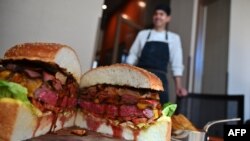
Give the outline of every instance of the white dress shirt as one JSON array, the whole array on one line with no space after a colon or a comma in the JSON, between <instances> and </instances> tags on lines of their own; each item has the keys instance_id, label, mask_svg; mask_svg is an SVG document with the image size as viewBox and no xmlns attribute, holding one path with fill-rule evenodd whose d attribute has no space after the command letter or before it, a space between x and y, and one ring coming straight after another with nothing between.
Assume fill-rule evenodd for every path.
<instances>
[{"instance_id":1,"label":"white dress shirt","mask_svg":"<svg viewBox=\"0 0 250 141\"><path fill-rule=\"evenodd\" d=\"M169 43L169 48L170 58L169 62L171 66L171 70L174 76L182 76L183 74L184 67L183 64L183 57L182 52L181 41L179 35L175 33L168 31L162 31L161 32L151 29L146 29L148 30L143 30L139 32L129 52L129 55L126 61L127 61L127 63L132 65L136 65L138 61L144 46L147 41L159 41ZM149 39L146 38L148 37L150 30L151 32ZM166 39L166 32L167 32L168 36L168 39Z\"/></svg>"}]
</instances>

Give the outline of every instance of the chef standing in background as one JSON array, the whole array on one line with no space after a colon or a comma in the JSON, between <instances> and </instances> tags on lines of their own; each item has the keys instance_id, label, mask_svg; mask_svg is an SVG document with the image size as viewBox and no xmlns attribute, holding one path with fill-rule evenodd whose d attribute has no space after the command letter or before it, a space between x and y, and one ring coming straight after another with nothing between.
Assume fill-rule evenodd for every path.
<instances>
[{"instance_id":1,"label":"chef standing in background","mask_svg":"<svg viewBox=\"0 0 250 141\"><path fill-rule=\"evenodd\" d=\"M157 75L161 79L163 83L164 91L160 96L160 100L162 104L169 101L168 90L167 72L168 64L170 63L174 81L175 85L175 91L178 96L187 96L187 91L182 85L182 77L184 69L183 63L183 59L181 43L180 37L175 33L171 32L167 30L167 26L171 19L171 8L167 5L159 5L154 9L153 22L153 28L151 29L143 30L139 32L131 48L127 59L127 63L143 68Z\"/></svg>"}]
</instances>

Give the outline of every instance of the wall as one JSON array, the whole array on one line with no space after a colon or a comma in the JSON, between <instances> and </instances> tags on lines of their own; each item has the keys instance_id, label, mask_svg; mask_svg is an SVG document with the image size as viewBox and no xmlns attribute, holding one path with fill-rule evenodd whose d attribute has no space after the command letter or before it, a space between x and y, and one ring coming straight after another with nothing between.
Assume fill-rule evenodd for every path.
<instances>
[{"instance_id":1,"label":"wall","mask_svg":"<svg viewBox=\"0 0 250 141\"><path fill-rule=\"evenodd\" d=\"M194 14L193 13L195 9L195 0L190 0L186 1L182 0L173 0L169 3L171 3L172 15L172 20L169 26L169 30L175 32L179 34L181 38L183 51L183 61L185 68L183 79L183 84L188 90L188 74L189 70L188 63L189 65L188 59L189 61L189 56L191 56L192 46L193 46L191 42L192 42L193 39L191 38L193 37L192 33L194 32L192 27L194 22L193 18L195 18ZM170 83L170 97L171 101L175 101L175 97L176 97L174 90L174 87L173 80L169 79ZM169 77L167 78L171 78L173 77Z\"/></svg>"},{"instance_id":2,"label":"wall","mask_svg":"<svg viewBox=\"0 0 250 141\"><path fill-rule=\"evenodd\" d=\"M101 7L103 0L92 0L87 2L82 0L40 0L0 0L0 32L1 36L0 41L0 55L2 56L5 50L10 47L16 44L24 42L35 42L39 41L48 42L56 42L64 44L71 46L75 49L79 56L81 64L82 70L85 71L90 68L95 47L95 40L98 27L98 19L101 15L102 10Z\"/></svg>"},{"instance_id":3,"label":"wall","mask_svg":"<svg viewBox=\"0 0 250 141\"><path fill-rule=\"evenodd\" d=\"M250 54L250 20L249 16L250 12L250 1L248 0L231 0L231 5L230 28L230 35L229 40L230 38L229 47L229 63L228 70L229 72L228 91L229 94L244 94L245 96L245 119L249 119L250 117L250 62L249 64L250 57L249 52Z\"/></svg>"},{"instance_id":4,"label":"wall","mask_svg":"<svg viewBox=\"0 0 250 141\"><path fill-rule=\"evenodd\" d=\"M230 4L230 0L217 0L213 2L208 4L206 8L206 26L205 37L204 60L202 84L202 93L215 94L226 94L227 88L226 89L227 83L227 75L228 53L229 32Z\"/></svg>"}]
</instances>

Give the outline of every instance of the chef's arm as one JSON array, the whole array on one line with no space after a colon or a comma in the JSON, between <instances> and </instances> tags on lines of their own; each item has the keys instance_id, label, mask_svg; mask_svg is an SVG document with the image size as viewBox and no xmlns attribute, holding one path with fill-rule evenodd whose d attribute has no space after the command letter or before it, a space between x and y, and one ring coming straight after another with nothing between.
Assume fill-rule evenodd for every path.
<instances>
[{"instance_id":1,"label":"chef's arm","mask_svg":"<svg viewBox=\"0 0 250 141\"><path fill-rule=\"evenodd\" d=\"M170 58L171 67L173 75L175 86L175 91L177 96L186 96L187 94L187 90L183 87L182 82L182 77L184 69L183 62L183 58L181 42L179 35L176 39L175 37L175 41L174 43L171 51Z\"/></svg>"}]
</instances>

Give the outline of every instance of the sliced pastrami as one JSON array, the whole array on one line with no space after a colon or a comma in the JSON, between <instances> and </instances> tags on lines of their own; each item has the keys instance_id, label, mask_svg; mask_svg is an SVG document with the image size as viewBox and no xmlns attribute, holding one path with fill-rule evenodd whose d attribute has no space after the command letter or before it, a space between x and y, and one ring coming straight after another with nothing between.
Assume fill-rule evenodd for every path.
<instances>
[{"instance_id":1,"label":"sliced pastrami","mask_svg":"<svg viewBox=\"0 0 250 141\"><path fill-rule=\"evenodd\" d=\"M55 106L57 103L58 97L57 93L53 91L46 87L46 85L43 85L35 91L35 95L36 99L37 99L45 103Z\"/></svg>"}]
</instances>

